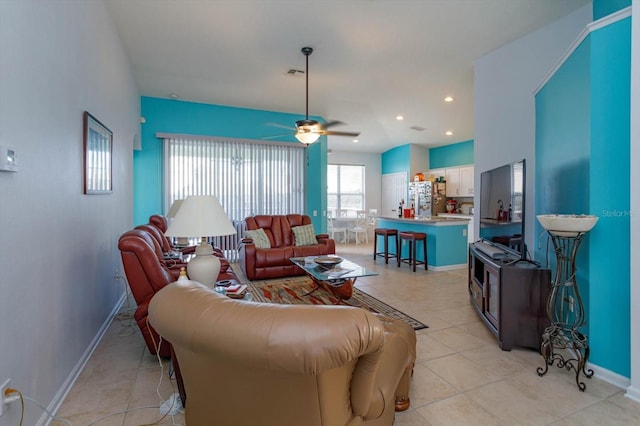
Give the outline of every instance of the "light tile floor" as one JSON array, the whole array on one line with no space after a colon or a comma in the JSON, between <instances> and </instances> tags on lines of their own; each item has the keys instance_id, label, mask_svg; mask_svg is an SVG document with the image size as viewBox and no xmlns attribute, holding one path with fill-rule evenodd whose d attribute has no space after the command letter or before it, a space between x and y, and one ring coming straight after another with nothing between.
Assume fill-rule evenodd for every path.
<instances>
[{"instance_id":1,"label":"light tile floor","mask_svg":"<svg viewBox=\"0 0 640 426\"><path fill-rule=\"evenodd\" d=\"M625 397L624 391L596 378L586 381L586 392L578 391L572 374L554 367L542 378L536 374L536 368L543 365L541 356L534 350L520 349L504 352L498 348L496 339L488 330L470 305L466 285L467 269L444 272L418 270L414 274L406 264L398 268L392 260L388 266L382 260L372 261L372 245L338 245L337 254L376 270L380 275L358 279L357 286L374 296L427 324L429 328L417 332L417 360L412 381L410 410L396 415L396 426L475 425L640 425L640 405ZM115 320L79 377L57 414L67 419L75 426L96 424L102 426L154 424L165 425L184 424L184 414L162 418L158 406L177 390L155 357L149 354L136 326L127 320ZM61 421L52 421L55 426L67 424ZM102 416L119 413L97 422Z\"/></svg>"}]
</instances>

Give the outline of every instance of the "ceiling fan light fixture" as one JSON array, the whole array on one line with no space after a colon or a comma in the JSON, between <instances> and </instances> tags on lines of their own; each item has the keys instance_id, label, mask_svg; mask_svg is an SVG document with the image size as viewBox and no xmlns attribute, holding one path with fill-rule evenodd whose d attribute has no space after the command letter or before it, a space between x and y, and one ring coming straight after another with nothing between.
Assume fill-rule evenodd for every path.
<instances>
[{"instance_id":1,"label":"ceiling fan light fixture","mask_svg":"<svg viewBox=\"0 0 640 426\"><path fill-rule=\"evenodd\" d=\"M309 145L317 141L320 136L320 134L319 133L304 131L298 131L295 135L296 139L297 139L302 143L306 145Z\"/></svg>"},{"instance_id":2,"label":"ceiling fan light fixture","mask_svg":"<svg viewBox=\"0 0 640 426\"><path fill-rule=\"evenodd\" d=\"M309 56L314 50L310 47L304 47L301 49L306 61L306 68L304 72L306 79L305 86L305 118L301 120L296 121L296 126L294 135L298 141L306 145L310 145L318 140L320 136L343 136L356 137L361 133L357 132L349 132L328 130L330 127L345 124L337 120L333 120L321 125L317 120L309 119ZM293 75L303 72L299 70L290 69L288 73ZM281 127L290 128L278 124L276 127Z\"/></svg>"}]
</instances>

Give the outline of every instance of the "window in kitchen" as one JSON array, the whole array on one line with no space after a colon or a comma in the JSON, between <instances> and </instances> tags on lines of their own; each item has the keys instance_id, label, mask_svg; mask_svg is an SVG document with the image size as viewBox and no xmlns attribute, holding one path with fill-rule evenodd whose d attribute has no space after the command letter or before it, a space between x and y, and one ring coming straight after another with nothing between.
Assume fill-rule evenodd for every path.
<instances>
[{"instance_id":1,"label":"window in kitchen","mask_svg":"<svg viewBox=\"0 0 640 426\"><path fill-rule=\"evenodd\" d=\"M327 204L328 210L346 210L354 212L365 209L365 166L357 165L349 165L329 164L327 176Z\"/></svg>"}]
</instances>

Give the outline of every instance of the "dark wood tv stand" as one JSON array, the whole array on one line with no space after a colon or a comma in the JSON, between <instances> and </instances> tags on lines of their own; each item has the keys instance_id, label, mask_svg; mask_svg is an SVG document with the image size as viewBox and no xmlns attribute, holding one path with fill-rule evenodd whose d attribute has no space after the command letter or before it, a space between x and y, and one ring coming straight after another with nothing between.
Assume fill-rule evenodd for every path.
<instances>
[{"instance_id":1,"label":"dark wood tv stand","mask_svg":"<svg viewBox=\"0 0 640 426\"><path fill-rule=\"evenodd\" d=\"M545 309L551 286L551 272L533 263L525 261L518 261L519 255L515 252L505 250L505 257L501 259L494 259L474 247L473 242L469 248L469 263L468 288L472 304L489 329L496 335L500 349L509 351L516 346L533 348L540 351L543 332L550 323Z\"/></svg>"}]
</instances>

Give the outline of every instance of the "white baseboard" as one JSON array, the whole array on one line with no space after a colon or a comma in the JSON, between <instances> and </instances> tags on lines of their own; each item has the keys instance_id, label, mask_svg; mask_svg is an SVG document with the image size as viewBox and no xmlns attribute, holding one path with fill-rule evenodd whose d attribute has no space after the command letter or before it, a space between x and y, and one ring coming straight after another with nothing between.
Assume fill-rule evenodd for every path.
<instances>
[{"instance_id":1,"label":"white baseboard","mask_svg":"<svg viewBox=\"0 0 640 426\"><path fill-rule=\"evenodd\" d=\"M125 292L105 321L75 366L67 377L67 378L47 407L48 411L54 414L59 410L66 397L75 383L78 377L108 329L116 315L120 310L126 299L128 293ZM43 413L37 423L37 426L45 426L49 424L51 419L47 413Z\"/></svg>"},{"instance_id":2,"label":"white baseboard","mask_svg":"<svg viewBox=\"0 0 640 426\"><path fill-rule=\"evenodd\" d=\"M628 386L626 390L625 396L630 399L636 402L640 403L640 389L632 386Z\"/></svg>"},{"instance_id":3,"label":"white baseboard","mask_svg":"<svg viewBox=\"0 0 640 426\"><path fill-rule=\"evenodd\" d=\"M468 268L468 263L463 263L465 264L459 264L442 266L438 266L428 265L428 269L430 270L437 271L447 271L451 270L464 269Z\"/></svg>"},{"instance_id":4,"label":"white baseboard","mask_svg":"<svg viewBox=\"0 0 640 426\"><path fill-rule=\"evenodd\" d=\"M593 369L595 377L611 384L623 390L630 386L630 379L609 370L587 362L587 369Z\"/></svg>"}]
</instances>

